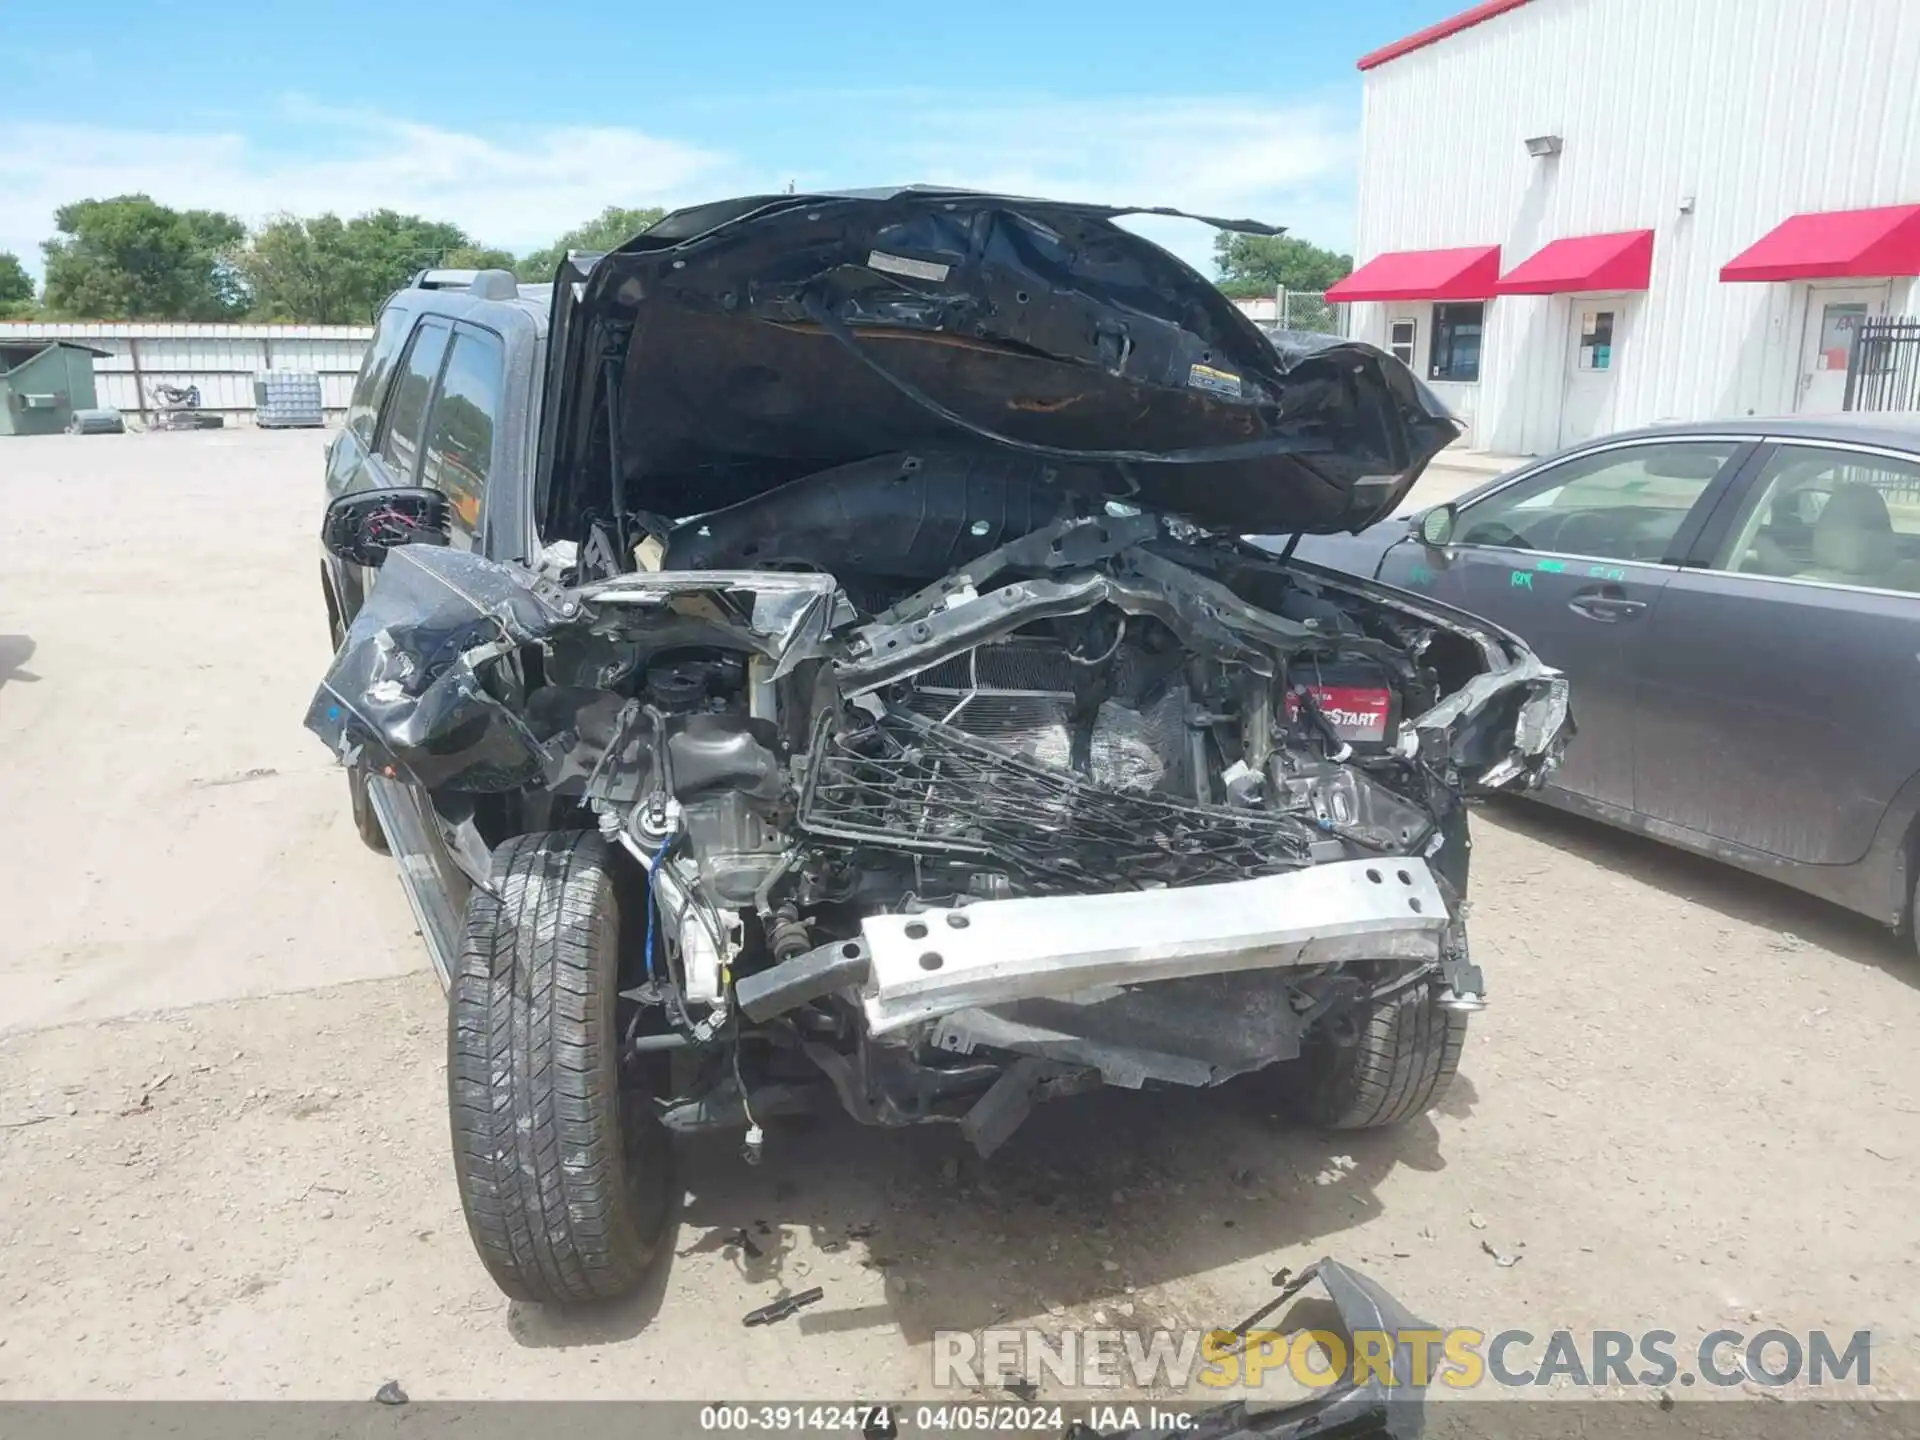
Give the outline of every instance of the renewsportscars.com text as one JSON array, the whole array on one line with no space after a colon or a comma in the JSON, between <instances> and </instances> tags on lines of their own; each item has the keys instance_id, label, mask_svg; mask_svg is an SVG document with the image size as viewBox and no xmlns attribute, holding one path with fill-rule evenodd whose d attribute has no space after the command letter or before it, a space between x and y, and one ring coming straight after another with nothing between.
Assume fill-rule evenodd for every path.
<instances>
[{"instance_id":1,"label":"renewsportscars.com text","mask_svg":"<svg viewBox=\"0 0 1920 1440\"><path fill-rule=\"evenodd\" d=\"M1310 1387L1327 1387L1343 1380L1470 1390L1486 1386L1525 1388L1559 1385L1664 1388L1671 1386L1872 1386L1872 1334L1863 1330L1842 1336L1811 1332L1715 1330L1689 1342L1670 1331L1483 1331L1470 1328L1356 1332L1351 1338L1332 1331L1273 1332L1073 1330L1055 1333L998 1327L977 1332L935 1331L932 1349L934 1386L990 1387L1050 1377L1056 1383L1084 1388L1255 1387L1281 1376ZM1405 1376L1395 1376L1394 1357L1403 1346Z\"/></svg>"}]
</instances>

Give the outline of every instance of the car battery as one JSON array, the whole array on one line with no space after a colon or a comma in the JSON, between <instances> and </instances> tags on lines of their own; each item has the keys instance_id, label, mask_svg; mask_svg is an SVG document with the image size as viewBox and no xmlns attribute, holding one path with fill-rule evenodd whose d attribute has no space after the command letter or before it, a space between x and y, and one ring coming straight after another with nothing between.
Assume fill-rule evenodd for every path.
<instances>
[{"instance_id":1,"label":"car battery","mask_svg":"<svg viewBox=\"0 0 1920 1440\"><path fill-rule=\"evenodd\" d=\"M1399 731L1400 699L1384 666L1365 660L1324 661L1308 657L1295 661L1286 674L1285 715L1288 726L1296 731L1308 723L1300 693L1305 688L1320 713L1340 739L1360 751L1384 751L1390 747Z\"/></svg>"}]
</instances>

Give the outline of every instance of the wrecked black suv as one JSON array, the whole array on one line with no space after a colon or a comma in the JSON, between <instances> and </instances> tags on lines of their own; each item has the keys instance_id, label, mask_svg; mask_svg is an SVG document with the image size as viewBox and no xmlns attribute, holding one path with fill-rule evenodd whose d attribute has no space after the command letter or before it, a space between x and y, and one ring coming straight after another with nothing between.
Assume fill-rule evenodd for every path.
<instances>
[{"instance_id":1,"label":"wrecked black suv","mask_svg":"<svg viewBox=\"0 0 1920 1440\"><path fill-rule=\"evenodd\" d=\"M669 1135L731 1129L752 1161L780 1147L779 1118L835 1106L872 1125L951 1121L988 1153L1040 1102L1096 1086L1208 1086L1256 1070L1314 1123L1374 1127L1423 1111L1448 1084L1483 989L1461 918L1469 864L1465 794L1540 780L1570 734L1565 683L1510 634L1420 597L1296 565L1240 537L1358 530L1391 509L1457 429L1405 367L1371 347L1319 337L1267 338L1194 271L1095 207L934 190L753 198L679 211L609 255L570 257L552 287L520 288L503 272L419 282L390 303L331 464L324 570L339 648L307 721L348 766L363 834L391 847L450 998L449 1081L455 1163L473 1240L508 1294L561 1302L632 1289L669 1222Z\"/></svg>"}]
</instances>

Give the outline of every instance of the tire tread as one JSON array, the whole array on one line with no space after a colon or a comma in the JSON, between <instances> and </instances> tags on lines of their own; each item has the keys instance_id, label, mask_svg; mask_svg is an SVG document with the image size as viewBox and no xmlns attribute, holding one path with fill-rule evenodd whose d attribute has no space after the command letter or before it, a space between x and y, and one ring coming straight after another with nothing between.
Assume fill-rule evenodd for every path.
<instances>
[{"instance_id":1,"label":"tire tread","mask_svg":"<svg viewBox=\"0 0 1920 1440\"><path fill-rule=\"evenodd\" d=\"M1371 1129L1395 1125L1425 1112L1442 1099L1458 1070L1468 1027L1468 1015L1439 1006L1437 984L1430 977L1370 1006L1353 1045L1339 1048L1322 1038L1311 1039L1294 1065L1300 1082L1288 1091L1295 1108L1313 1123L1332 1129Z\"/></svg>"},{"instance_id":2,"label":"tire tread","mask_svg":"<svg viewBox=\"0 0 1920 1440\"><path fill-rule=\"evenodd\" d=\"M516 836L495 850L491 872L496 896L476 888L468 906L465 940L449 1008L449 1098L455 1166L472 1241L496 1283L512 1298L566 1304L614 1299L632 1292L646 1273L664 1231L668 1184L664 1136L646 1115L623 1114L613 1023L617 984L617 914L608 846L591 831Z\"/></svg>"}]
</instances>

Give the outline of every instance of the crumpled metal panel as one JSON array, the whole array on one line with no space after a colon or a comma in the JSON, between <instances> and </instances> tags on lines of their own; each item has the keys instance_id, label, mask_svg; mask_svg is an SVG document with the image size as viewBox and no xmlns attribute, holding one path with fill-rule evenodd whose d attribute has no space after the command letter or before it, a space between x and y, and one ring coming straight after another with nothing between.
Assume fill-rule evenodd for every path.
<instances>
[{"instance_id":1,"label":"crumpled metal panel","mask_svg":"<svg viewBox=\"0 0 1920 1440\"><path fill-rule=\"evenodd\" d=\"M309 708L305 723L344 760L366 759L377 771L432 788L447 786L473 792L508 791L557 775L578 737L569 730L544 738L529 725L525 701L509 700L505 682L489 665L524 645L542 642L567 629L635 631L682 618L676 603L723 599L738 618L706 618L700 622L744 647L769 655L780 670L817 651L832 622L836 586L830 577L732 572L674 575L638 574L567 590L520 566L500 564L463 550L417 543L392 550Z\"/></svg>"},{"instance_id":2,"label":"crumpled metal panel","mask_svg":"<svg viewBox=\"0 0 1920 1440\"><path fill-rule=\"evenodd\" d=\"M935 1023L930 1043L945 1054L968 1054L983 1046L1097 1069L1104 1084L1136 1089L1151 1081L1195 1087L1210 1086L1297 1056L1303 1024L1294 1002L1302 976L1288 967L1260 972L1233 971L1060 997L1039 997L986 1008L972 1008L948 1014Z\"/></svg>"}]
</instances>

